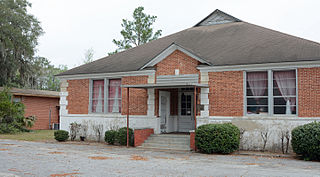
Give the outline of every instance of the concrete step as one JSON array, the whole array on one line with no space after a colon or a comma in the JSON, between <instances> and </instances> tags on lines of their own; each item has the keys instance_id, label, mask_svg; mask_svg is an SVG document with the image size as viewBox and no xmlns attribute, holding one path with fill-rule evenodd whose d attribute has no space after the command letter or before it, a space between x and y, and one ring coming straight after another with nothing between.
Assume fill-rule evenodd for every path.
<instances>
[{"instance_id":1,"label":"concrete step","mask_svg":"<svg viewBox=\"0 0 320 177\"><path fill-rule=\"evenodd\" d=\"M158 139L148 139L144 142L147 143L157 143L166 144L170 144L185 145L189 145L189 141L185 140L183 141L179 140L181 141L167 140L161 140L161 141Z\"/></svg>"},{"instance_id":2,"label":"concrete step","mask_svg":"<svg viewBox=\"0 0 320 177\"><path fill-rule=\"evenodd\" d=\"M161 147L163 148L151 147L147 147L139 146L136 148L147 150L152 150L163 151L170 152L174 151L181 152L190 151L190 149L179 149L169 148L165 148Z\"/></svg>"},{"instance_id":3,"label":"concrete step","mask_svg":"<svg viewBox=\"0 0 320 177\"><path fill-rule=\"evenodd\" d=\"M190 141L190 138L176 138L160 137L150 137L147 139L151 141L155 141L170 142L183 142Z\"/></svg>"},{"instance_id":4,"label":"concrete step","mask_svg":"<svg viewBox=\"0 0 320 177\"><path fill-rule=\"evenodd\" d=\"M170 145L166 144L152 143L145 143L141 146L143 147L147 147L154 148L163 149L161 148L166 149L175 149L188 150L190 149L188 145Z\"/></svg>"},{"instance_id":5,"label":"concrete step","mask_svg":"<svg viewBox=\"0 0 320 177\"><path fill-rule=\"evenodd\" d=\"M189 135L171 134L161 134L157 135L151 135L140 147L140 148L157 149L174 150L178 150L189 151L190 149L190 137Z\"/></svg>"},{"instance_id":6,"label":"concrete step","mask_svg":"<svg viewBox=\"0 0 320 177\"><path fill-rule=\"evenodd\" d=\"M153 134L149 136L152 137L162 137L177 138L189 138L190 136L191 135L186 135L172 134Z\"/></svg>"}]
</instances>

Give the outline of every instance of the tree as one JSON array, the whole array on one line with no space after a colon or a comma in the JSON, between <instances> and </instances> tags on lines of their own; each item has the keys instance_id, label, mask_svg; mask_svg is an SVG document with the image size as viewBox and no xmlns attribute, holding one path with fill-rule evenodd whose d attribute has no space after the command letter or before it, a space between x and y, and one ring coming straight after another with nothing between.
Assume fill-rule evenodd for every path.
<instances>
[{"instance_id":1,"label":"tree","mask_svg":"<svg viewBox=\"0 0 320 177\"><path fill-rule=\"evenodd\" d=\"M29 75L31 71L30 64L32 62L36 47L38 43L38 38L43 32L39 21L32 15L27 13L27 8L32 6L27 0L1 0L0 3L0 71L0 86L11 85L20 87L25 85L28 80Z\"/></svg>"},{"instance_id":2,"label":"tree","mask_svg":"<svg viewBox=\"0 0 320 177\"><path fill-rule=\"evenodd\" d=\"M58 68L51 64L49 60L43 57L35 57L31 64L30 69L31 73L27 76L29 76L27 82L25 86L29 88L45 90L48 90L59 91L60 85L60 80L54 77L57 73L58 74L67 70L67 66L63 65L59 65Z\"/></svg>"},{"instance_id":3,"label":"tree","mask_svg":"<svg viewBox=\"0 0 320 177\"><path fill-rule=\"evenodd\" d=\"M123 38L119 40L113 39L113 43L119 48L114 51L108 54L111 55L130 48L143 44L153 40L158 39L161 35L162 30L157 30L154 34L152 26L155 21L157 17L158 16L154 16L148 15L143 12L144 8L145 7L139 7L134 10L133 15L133 21L130 21L126 19L123 19L121 25L124 29L120 32Z\"/></svg>"},{"instance_id":4,"label":"tree","mask_svg":"<svg viewBox=\"0 0 320 177\"><path fill-rule=\"evenodd\" d=\"M87 64L93 61L94 51L91 47L90 49L88 49L86 50L84 56L85 54L83 62L85 64Z\"/></svg>"}]
</instances>

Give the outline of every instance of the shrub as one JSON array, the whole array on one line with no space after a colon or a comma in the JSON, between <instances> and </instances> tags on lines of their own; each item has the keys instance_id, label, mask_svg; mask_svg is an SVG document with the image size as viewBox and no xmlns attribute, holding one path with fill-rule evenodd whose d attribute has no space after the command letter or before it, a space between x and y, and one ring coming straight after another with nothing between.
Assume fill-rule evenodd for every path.
<instances>
[{"instance_id":1,"label":"shrub","mask_svg":"<svg viewBox=\"0 0 320 177\"><path fill-rule=\"evenodd\" d=\"M58 130L54 132L54 138L58 141L66 141L69 137L69 132L64 130Z\"/></svg>"},{"instance_id":2,"label":"shrub","mask_svg":"<svg viewBox=\"0 0 320 177\"><path fill-rule=\"evenodd\" d=\"M115 142L116 137L117 133L117 131L115 130L109 130L105 132L105 140L108 144L112 144L112 146Z\"/></svg>"},{"instance_id":3,"label":"shrub","mask_svg":"<svg viewBox=\"0 0 320 177\"><path fill-rule=\"evenodd\" d=\"M8 88L4 88L4 90L0 92L0 133L15 133L23 131L28 131L26 128L24 113L24 105L21 103L15 103L11 101L12 97L12 95L9 90Z\"/></svg>"},{"instance_id":4,"label":"shrub","mask_svg":"<svg viewBox=\"0 0 320 177\"><path fill-rule=\"evenodd\" d=\"M117 142L121 145L126 145L127 143L127 127L122 127L124 128L120 128L117 132L116 137ZM133 135L133 131L130 127L129 130L129 145L133 146L134 142Z\"/></svg>"},{"instance_id":5,"label":"shrub","mask_svg":"<svg viewBox=\"0 0 320 177\"><path fill-rule=\"evenodd\" d=\"M303 125L297 127L292 130L292 140L291 142L293 150L296 154L300 155L306 160L320 160L320 122L314 122Z\"/></svg>"},{"instance_id":6,"label":"shrub","mask_svg":"<svg viewBox=\"0 0 320 177\"><path fill-rule=\"evenodd\" d=\"M71 141L74 141L77 137L79 133L81 128L81 124L74 122L72 123L70 123L70 131Z\"/></svg>"},{"instance_id":7,"label":"shrub","mask_svg":"<svg viewBox=\"0 0 320 177\"><path fill-rule=\"evenodd\" d=\"M201 152L210 154L211 153L220 153L227 154L232 152L238 149L239 148L240 138L240 130L235 126L230 123L226 123L222 124L208 124L197 127L195 139L197 148Z\"/></svg>"}]
</instances>

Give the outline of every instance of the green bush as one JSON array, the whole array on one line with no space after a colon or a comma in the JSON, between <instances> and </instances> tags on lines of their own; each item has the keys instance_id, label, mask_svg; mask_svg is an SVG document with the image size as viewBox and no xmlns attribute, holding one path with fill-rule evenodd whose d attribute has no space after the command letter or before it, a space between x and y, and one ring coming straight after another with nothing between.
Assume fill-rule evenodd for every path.
<instances>
[{"instance_id":1,"label":"green bush","mask_svg":"<svg viewBox=\"0 0 320 177\"><path fill-rule=\"evenodd\" d=\"M121 145L126 145L127 143L127 127L122 127L124 128L120 128L117 132L116 137L116 141ZM129 145L133 146L134 144L133 131L130 127L129 129Z\"/></svg>"},{"instance_id":2,"label":"green bush","mask_svg":"<svg viewBox=\"0 0 320 177\"><path fill-rule=\"evenodd\" d=\"M200 152L211 154L212 153L220 153L227 154L233 152L239 148L240 138L240 130L235 126L230 123L225 123L223 124L208 124L200 126L197 128L195 138L196 146Z\"/></svg>"},{"instance_id":3,"label":"green bush","mask_svg":"<svg viewBox=\"0 0 320 177\"><path fill-rule=\"evenodd\" d=\"M117 131L115 130L109 130L105 132L105 140L108 144L112 144L112 146L115 142Z\"/></svg>"},{"instance_id":4,"label":"green bush","mask_svg":"<svg viewBox=\"0 0 320 177\"><path fill-rule=\"evenodd\" d=\"M64 130L58 130L54 132L54 138L58 141L66 141L69 137L69 132Z\"/></svg>"},{"instance_id":5,"label":"green bush","mask_svg":"<svg viewBox=\"0 0 320 177\"><path fill-rule=\"evenodd\" d=\"M0 133L15 133L23 131L27 131L25 122L23 121L25 120L24 113L24 105L21 103L15 103L11 101L12 99L12 95L9 90L8 88L4 88L4 90L0 92Z\"/></svg>"},{"instance_id":6,"label":"green bush","mask_svg":"<svg viewBox=\"0 0 320 177\"><path fill-rule=\"evenodd\" d=\"M296 154L300 155L306 160L320 160L320 122L314 122L303 125L297 127L292 130L292 140L291 142L293 150Z\"/></svg>"}]
</instances>

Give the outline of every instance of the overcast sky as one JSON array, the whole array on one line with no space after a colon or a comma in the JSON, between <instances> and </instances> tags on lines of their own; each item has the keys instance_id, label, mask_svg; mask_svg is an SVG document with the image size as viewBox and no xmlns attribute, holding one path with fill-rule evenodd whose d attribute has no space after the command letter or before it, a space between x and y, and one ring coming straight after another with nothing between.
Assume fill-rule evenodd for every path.
<instances>
[{"instance_id":1,"label":"overcast sky","mask_svg":"<svg viewBox=\"0 0 320 177\"><path fill-rule=\"evenodd\" d=\"M293 35L315 41L320 42L320 0L218 0L176 0L161 0L157 1L147 0L47 0L28 0L33 4L29 12L36 16L41 23L42 27L45 32L40 38L37 55L48 58L55 65L64 64L70 68L81 64L86 50L92 48L95 52L94 59L103 58L107 53L115 50L116 46L112 43L112 39L120 39L121 23L123 18L132 19L132 13L136 7L143 6L147 14L158 16L154 28L163 30L162 37L182 30L191 27L201 20L216 9L219 9L244 21L276 30Z\"/></svg>"}]
</instances>

